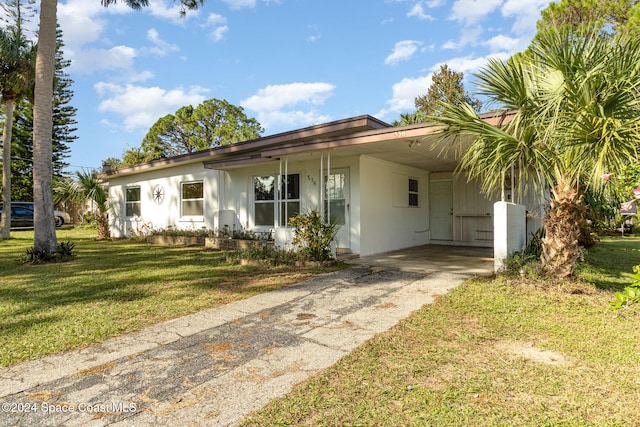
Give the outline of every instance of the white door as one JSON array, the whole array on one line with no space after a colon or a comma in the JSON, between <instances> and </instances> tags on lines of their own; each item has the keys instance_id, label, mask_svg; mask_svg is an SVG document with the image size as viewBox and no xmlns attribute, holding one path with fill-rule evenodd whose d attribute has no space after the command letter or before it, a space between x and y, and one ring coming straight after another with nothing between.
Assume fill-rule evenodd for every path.
<instances>
[{"instance_id":1,"label":"white door","mask_svg":"<svg viewBox=\"0 0 640 427\"><path fill-rule=\"evenodd\" d=\"M449 180L446 181L434 181L430 182L430 210L431 238L435 240L444 240L453 241L453 182Z\"/></svg>"},{"instance_id":2,"label":"white door","mask_svg":"<svg viewBox=\"0 0 640 427\"><path fill-rule=\"evenodd\" d=\"M349 192L349 171L346 169L332 169L328 175L325 172L324 179L325 184L324 189L324 213L326 218L331 218L340 225L337 237L337 248L350 248L350 235Z\"/></svg>"}]
</instances>

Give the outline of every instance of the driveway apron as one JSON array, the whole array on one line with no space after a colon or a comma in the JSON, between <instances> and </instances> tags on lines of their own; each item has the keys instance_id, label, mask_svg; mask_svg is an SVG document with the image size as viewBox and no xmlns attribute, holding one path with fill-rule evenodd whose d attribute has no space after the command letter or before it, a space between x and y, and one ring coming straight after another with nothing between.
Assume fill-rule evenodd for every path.
<instances>
[{"instance_id":1,"label":"driveway apron","mask_svg":"<svg viewBox=\"0 0 640 427\"><path fill-rule=\"evenodd\" d=\"M143 426L234 425L250 412L259 409L272 399L285 395L295 384L328 367L376 334L387 330L419 308L461 283L469 275L458 272L406 269L361 264L341 271L320 276L290 287L169 321L80 350L53 356L0 369L1 426L27 425L32 426Z\"/></svg>"}]
</instances>

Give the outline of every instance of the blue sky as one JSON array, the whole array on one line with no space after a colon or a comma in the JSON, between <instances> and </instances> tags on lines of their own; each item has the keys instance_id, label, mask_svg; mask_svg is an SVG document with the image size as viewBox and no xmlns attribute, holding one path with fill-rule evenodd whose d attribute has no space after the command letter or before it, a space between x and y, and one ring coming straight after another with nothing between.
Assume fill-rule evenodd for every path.
<instances>
[{"instance_id":1,"label":"blue sky","mask_svg":"<svg viewBox=\"0 0 640 427\"><path fill-rule=\"evenodd\" d=\"M73 62L67 70L74 81L72 105L78 108L78 140L71 145L70 170L97 168L107 157L121 157L124 150L139 145L150 127L157 119L185 105L196 105L207 99L218 98L243 107L248 116L257 118L265 129L265 135L368 113L389 123L402 113L414 111L414 97L426 93L431 80L431 73L445 63L455 70L465 72L467 90L473 90L472 75L491 56L505 58L527 47L535 32L535 24L549 0L207 0L201 9L180 19L179 8L171 1L151 0L151 7L141 11L130 10L122 2L105 9L98 0L59 0L58 17L64 36L65 56Z\"/></svg>"}]
</instances>

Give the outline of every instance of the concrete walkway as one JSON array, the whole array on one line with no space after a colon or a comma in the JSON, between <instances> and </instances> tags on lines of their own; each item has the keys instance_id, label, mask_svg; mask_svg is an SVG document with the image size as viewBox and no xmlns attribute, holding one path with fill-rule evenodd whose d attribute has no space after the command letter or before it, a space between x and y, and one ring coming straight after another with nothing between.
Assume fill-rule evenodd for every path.
<instances>
[{"instance_id":1,"label":"concrete walkway","mask_svg":"<svg viewBox=\"0 0 640 427\"><path fill-rule=\"evenodd\" d=\"M0 426L106 426L187 426L191 425L222 426L234 425L250 412L262 407L270 400L284 395L297 383L332 365L340 358L376 334L387 330L411 313L462 282L471 273L395 268L360 259L361 264L346 270L321 276L290 287L173 320L84 349L0 369Z\"/></svg>"}]
</instances>

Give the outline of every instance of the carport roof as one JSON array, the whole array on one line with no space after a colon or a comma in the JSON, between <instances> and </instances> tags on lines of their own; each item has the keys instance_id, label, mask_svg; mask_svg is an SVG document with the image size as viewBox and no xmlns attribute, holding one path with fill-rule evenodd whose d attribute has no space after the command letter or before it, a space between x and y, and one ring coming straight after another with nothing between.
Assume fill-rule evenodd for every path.
<instances>
[{"instance_id":1,"label":"carport roof","mask_svg":"<svg viewBox=\"0 0 640 427\"><path fill-rule=\"evenodd\" d=\"M276 161L285 156L292 160L313 158L330 149L332 157L367 155L430 171L452 171L457 164L461 150L465 149L467 144L437 144L438 138L435 134L437 126L426 123L398 127L394 127L369 115L364 115L268 136L248 141L140 164L130 167L103 171L102 178L108 180L112 178L189 164L202 162L205 168L222 170L249 166L261 163ZM499 124L511 118L512 112L485 113L479 117L492 124Z\"/></svg>"}]
</instances>

